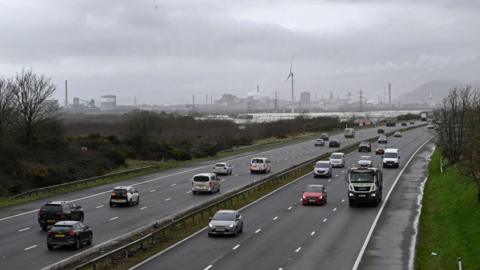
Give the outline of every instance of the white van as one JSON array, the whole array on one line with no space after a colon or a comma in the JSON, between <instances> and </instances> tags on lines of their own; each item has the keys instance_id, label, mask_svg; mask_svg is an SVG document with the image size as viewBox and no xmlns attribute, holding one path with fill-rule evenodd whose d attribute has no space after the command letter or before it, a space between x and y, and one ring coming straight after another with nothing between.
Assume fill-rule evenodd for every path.
<instances>
[{"instance_id":1,"label":"white van","mask_svg":"<svg viewBox=\"0 0 480 270\"><path fill-rule=\"evenodd\" d=\"M399 150L395 148L388 148L384 150L384 154L382 158L383 164L383 168L391 167L398 168L399 166L399 158L400 160Z\"/></svg>"},{"instance_id":2,"label":"white van","mask_svg":"<svg viewBox=\"0 0 480 270\"><path fill-rule=\"evenodd\" d=\"M212 193L221 191L220 190L220 180L216 174L214 173L200 173L202 174L197 174L193 176L192 183L192 193L195 194L199 193L204 192Z\"/></svg>"},{"instance_id":3,"label":"white van","mask_svg":"<svg viewBox=\"0 0 480 270\"><path fill-rule=\"evenodd\" d=\"M252 158L250 164L250 171L252 174L257 173L269 173L271 170L271 161L267 158L259 157L255 157L257 158Z\"/></svg>"},{"instance_id":4,"label":"white van","mask_svg":"<svg viewBox=\"0 0 480 270\"><path fill-rule=\"evenodd\" d=\"M345 128L344 133L344 137L347 138L354 138L355 136L355 129L353 128Z\"/></svg>"}]
</instances>

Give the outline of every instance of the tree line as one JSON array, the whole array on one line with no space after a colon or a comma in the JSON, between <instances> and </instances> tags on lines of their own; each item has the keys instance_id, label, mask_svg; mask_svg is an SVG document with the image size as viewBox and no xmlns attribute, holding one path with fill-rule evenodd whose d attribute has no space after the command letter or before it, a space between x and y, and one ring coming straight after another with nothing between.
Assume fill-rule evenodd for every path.
<instances>
[{"instance_id":1,"label":"tree line","mask_svg":"<svg viewBox=\"0 0 480 270\"><path fill-rule=\"evenodd\" d=\"M443 101L440 107L435 113L435 119L438 125L439 143L441 150L443 159L447 165L458 164L462 172L473 178L476 182L478 187L478 200L480 203L480 92L474 90L469 86L462 88L455 88L450 91L448 96Z\"/></svg>"}]
</instances>

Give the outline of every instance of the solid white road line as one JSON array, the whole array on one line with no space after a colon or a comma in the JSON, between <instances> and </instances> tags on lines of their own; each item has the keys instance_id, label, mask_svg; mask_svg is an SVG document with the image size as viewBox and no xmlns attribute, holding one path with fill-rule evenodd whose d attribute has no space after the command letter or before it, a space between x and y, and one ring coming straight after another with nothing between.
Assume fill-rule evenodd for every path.
<instances>
[{"instance_id":1,"label":"solid white road line","mask_svg":"<svg viewBox=\"0 0 480 270\"><path fill-rule=\"evenodd\" d=\"M110 222L111 221L115 220L119 218L117 215L116 217L114 217L110 218Z\"/></svg>"},{"instance_id":2,"label":"solid white road line","mask_svg":"<svg viewBox=\"0 0 480 270\"><path fill-rule=\"evenodd\" d=\"M29 227L24 228L17 231L19 232L23 232L28 230L32 228Z\"/></svg>"},{"instance_id":3,"label":"solid white road line","mask_svg":"<svg viewBox=\"0 0 480 270\"><path fill-rule=\"evenodd\" d=\"M295 253L298 253L302 248L303 247L298 247L295 251Z\"/></svg>"},{"instance_id":4,"label":"solid white road line","mask_svg":"<svg viewBox=\"0 0 480 270\"><path fill-rule=\"evenodd\" d=\"M231 249L236 250L239 246L240 248L240 244L238 244Z\"/></svg>"},{"instance_id":5,"label":"solid white road line","mask_svg":"<svg viewBox=\"0 0 480 270\"><path fill-rule=\"evenodd\" d=\"M358 268L367 246L373 233L373 232L386 204L396 184L402 175L405 170L416 155L427 143L431 141L431 139L435 136L432 136L427 140L412 154L408 160L404 165L404 166L395 179L395 180L392 185L385 198L382 202L381 206L378 212L363 244L352 268L352 270L357 270Z\"/></svg>"},{"instance_id":6,"label":"solid white road line","mask_svg":"<svg viewBox=\"0 0 480 270\"><path fill-rule=\"evenodd\" d=\"M99 205L95 207L96 209L103 208L105 206L103 205Z\"/></svg>"},{"instance_id":7,"label":"solid white road line","mask_svg":"<svg viewBox=\"0 0 480 270\"><path fill-rule=\"evenodd\" d=\"M35 245L28 247L23 250L27 251L34 248L38 246L39 245Z\"/></svg>"},{"instance_id":8,"label":"solid white road line","mask_svg":"<svg viewBox=\"0 0 480 270\"><path fill-rule=\"evenodd\" d=\"M260 228L258 229L253 233L257 234L262 230L260 229Z\"/></svg>"}]
</instances>

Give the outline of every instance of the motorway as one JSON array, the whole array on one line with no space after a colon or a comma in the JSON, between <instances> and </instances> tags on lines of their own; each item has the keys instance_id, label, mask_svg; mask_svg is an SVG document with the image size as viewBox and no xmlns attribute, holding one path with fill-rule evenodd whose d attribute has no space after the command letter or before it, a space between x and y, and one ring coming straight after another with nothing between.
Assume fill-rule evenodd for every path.
<instances>
[{"instance_id":1,"label":"motorway","mask_svg":"<svg viewBox=\"0 0 480 270\"><path fill-rule=\"evenodd\" d=\"M272 172L279 171L332 150L327 147L313 147L313 141L306 141L276 148L258 153L243 154L229 159L234 167L233 175L222 178L222 190L220 194L193 196L190 191L192 175L203 172L210 172L213 162L207 162L190 167L185 167L136 178L121 182L53 197L50 200L70 200L75 201L85 209L86 215L84 223L92 228L94 232L94 246L121 236L139 227L169 216L195 205L209 200L222 193L261 179L264 175L250 175L248 168L250 159L255 156L263 156L272 159ZM38 269L43 268L83 251L88 248L85 247L78 251L65 248L48 252L46 245L46 233L41 230L36 220L38 209L45 200L35 202L0 210L0 269ZM133 184L141 193L141 204L132 208L121 207L117 208L109 208L108 201L111 190L115 185ZM358 130L354 139L344 139L342 135L331 136L341 140L343 146L368 138L376 136L376 128ZM328 207L341 203L336 203L334 194ZM402 127L398 126L394 128L385 128L387 132Z\"/></svg>"},{"instance_id":2,"label":"motorway","mask_svg":"<svg viewBox=\"0 0 480 270\"><path fill-rule=\"evenodd\" d=\"M368 234L381 207L358 206L348 207L347 188L344 178L345 169L339 168L334 170L332 179L317 179L309 174L241 211L244 221L244 232L236 237L208 237L206 231L202 231L189 239L161 253L136 267L136 269L202 269L206 270L227 269L352 269ZM423 128L407 132L400 138L389 138L389 147L400 148L401 163L399 169L384 169L384 199L407 162L420 147L431 138L432 134ZM328 204L324 206L302 206L301 201L301 192L308 184L319 183L326 185L328 193ZM353 152L347 155L347 166L356 162L363 153ZM380 156L374 158L376 164L380 163ZM377 144L372 144L374 149Z\"/></svg>"}]
</instances>

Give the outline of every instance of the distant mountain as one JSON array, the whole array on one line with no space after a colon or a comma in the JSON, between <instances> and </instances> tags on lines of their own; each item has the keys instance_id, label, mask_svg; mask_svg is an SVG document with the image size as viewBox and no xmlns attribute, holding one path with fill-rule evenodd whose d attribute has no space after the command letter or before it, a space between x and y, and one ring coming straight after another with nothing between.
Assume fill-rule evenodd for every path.
<instances>
[{"instance_id":1,"label":"distant mountain","mask_svg":"<svg viewBox=\"0 0 480 270\"><path fill-rule=\"evenodd\" d=\"M399 100L400 100L402 104L417 103L426 103L430 104L430 94L434 104L438 104L448 95L449 91L455 87L461 88L468 84L472 86L473 88L478 89L480 88L480 82L471 83L458 81L436 80L431 81L421 85L410 91L404 94L399 96Z\"/></svg>"}]
</instances>

